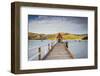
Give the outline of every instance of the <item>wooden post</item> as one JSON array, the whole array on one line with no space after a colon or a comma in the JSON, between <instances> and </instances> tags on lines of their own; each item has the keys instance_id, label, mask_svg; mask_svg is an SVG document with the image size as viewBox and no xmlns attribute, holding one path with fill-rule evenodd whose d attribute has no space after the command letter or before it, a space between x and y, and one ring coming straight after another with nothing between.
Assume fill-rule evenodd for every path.
<instances>
[{"instance_id":1,"label":"wooden post","mask_svg":"<svg viewBox=\"0 0 100 76\"><path fill-rule=\"evenodd\" d=\"M41 59L41 49L40 47L38 51L39 53L38 57L40 61Z\"/></svg>"},{"instance_id":2,"label":"wooden post","mask_svg":"<svg viewBox=\"0 0 100 76\"><path fill-rule=\"evenodd\" d=\"M50 52L50 44L48 44L48 49Z\"/></svg>"},{"instance_id":3,"label":"wooden post","mask_svg":"<svg viewBox=\"0 0 100 76\"><path fill-rule=\"evenodd\" d=\"M51 50L53 47L53 41L51 44Z\"/></svg>"},{"instance_id":4,"label":"wooden post","mask_svg":"<svg viewBox=\"0 0 100 76\"><path fill-rule=\"evenodd\" d=\"M66 43L66 47L68 48L68 42L64 42Z\"/></svg>"}]
</instances>

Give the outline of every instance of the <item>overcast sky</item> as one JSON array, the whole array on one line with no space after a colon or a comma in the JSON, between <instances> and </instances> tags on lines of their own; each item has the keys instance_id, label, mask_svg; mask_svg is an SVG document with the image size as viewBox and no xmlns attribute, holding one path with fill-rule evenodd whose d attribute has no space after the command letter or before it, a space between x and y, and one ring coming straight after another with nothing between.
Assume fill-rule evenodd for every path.
<instances>
[{"instance_id":1,"label":"overcast sky","mask_svg":"<svg viewBox=\"0 0 100 76\"><path fill-rule=\"evenodd\" d=\"M54 33L63 32L67 33L80 34L87 34L88 32L88 18L86 17L78 17L64 16L65 17L61 16L47 16L33 15L28 15L28 26L29 32L38 33L50 34Z\"/></svg>"}]
</instances>

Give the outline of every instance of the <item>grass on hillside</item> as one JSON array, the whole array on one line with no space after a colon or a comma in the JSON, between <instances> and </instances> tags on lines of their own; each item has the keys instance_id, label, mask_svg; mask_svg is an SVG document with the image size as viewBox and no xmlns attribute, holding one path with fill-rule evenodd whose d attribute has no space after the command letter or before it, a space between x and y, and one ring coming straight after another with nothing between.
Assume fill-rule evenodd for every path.
<instances>
[{"instance_id":1,"label":"grass on hillside","mask_svg":"<svg viewBox=\"0 0 100 76\"><path fill-rule=\"evenodd\" d=\"M31 33L29 32L28 36L29 40L42 40L40 39L47 40L56 40L57 38L56 39L57 35L58 34L43 34ZM63 34L62 37L63 35L63 40L87 40L88 36L84 34L83 35L71 34ZM86 39L83 39L84 38Z\"/></svg>"},{"instance_id":2,"label":"grass on hillside","mask_svg":"<svg viewBox=\"0 0 100 76\"><path fill-rule=\"evenodd\" d=\"M63 35L63 40L82 40L82 39L84 36L73 35L71 34L69 35ZM49 35L48 40L55 40L56 38L56 36L50 36Z\"/></svg>"}]
</instances>

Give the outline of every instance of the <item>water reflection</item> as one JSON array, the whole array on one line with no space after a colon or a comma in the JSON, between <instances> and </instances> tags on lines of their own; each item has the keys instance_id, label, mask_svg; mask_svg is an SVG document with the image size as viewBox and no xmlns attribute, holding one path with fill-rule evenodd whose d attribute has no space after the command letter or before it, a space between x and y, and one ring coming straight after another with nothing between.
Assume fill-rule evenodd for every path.
<instances>
[{"instance_id":1,"label":"water reflection","mask_svg":"<svg viewBox=\"0 0 100 76\"><path fill-rule=\"evenodd\" d=\"M73 53L75 58L77 59L78 58L88 58L88 41L86 40L68 40L66 41L63 42L67 42L68 47L67 45L66 48L67 46L69 50ZM56 43L58 41L52 40L54 41L50 40L42 40L44 41L38 40L29 40L28 43L28 47L29 45L28 50L28 55L29 59L34 55L37 53L39 47L45 47L43 46L47 47L48 43L52 43L52 42ZM32 49L31 50L31 48L32 48ZM37 59L38 59L38 58L37 57Z\"/></svg>"}]
</instances>

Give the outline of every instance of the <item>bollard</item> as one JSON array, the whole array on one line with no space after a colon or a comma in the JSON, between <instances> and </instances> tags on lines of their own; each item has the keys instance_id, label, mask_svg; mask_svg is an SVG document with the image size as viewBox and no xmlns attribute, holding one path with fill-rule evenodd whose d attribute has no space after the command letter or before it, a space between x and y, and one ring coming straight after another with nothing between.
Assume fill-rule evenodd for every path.
<instances>
[{"instance_id":1,"label":"bollard","mask_svg":"<svg viewBox=\"0 0 100 76\"><path fill-rule=\"evenodd\" d=\"M68 42L64 42L66 43L66 47L68 48Z\"/></svg>"},{"instance_id":2,"label":"bollard","mask_svg":"<svg viewBox=\"0 0 100 76\"><path fill-rule=\"evenodd\" d=\"M51 50L53 47L53 42L51 45Z\"/></svg>"},{"instance_id":3,"label":"bollard","mask_svg":"<svg viewBox=\"0 0 100 76\"><path fill-rule=\"evenodd\" d=\"M48 44L48 51L50 51L50 44Z\"/></svg>"},{"instance_id":4,"label":"bollard","mask_svg":"<svg viewBox=\"0 0 100 76\"><path fill-rule=\"evenodd\" d=\"M39 48L38 53L39 51L38 59L41 60L41 48Z\"/></svg>"}]
</instances>

